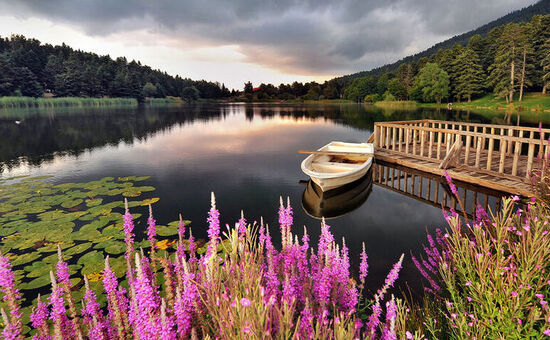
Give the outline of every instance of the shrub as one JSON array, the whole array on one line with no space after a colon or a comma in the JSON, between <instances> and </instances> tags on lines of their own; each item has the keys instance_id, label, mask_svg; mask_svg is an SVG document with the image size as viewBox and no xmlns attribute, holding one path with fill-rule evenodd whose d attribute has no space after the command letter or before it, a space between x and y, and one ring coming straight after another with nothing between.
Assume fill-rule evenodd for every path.
<instances>
[{"instance_id":1,"label":"shrub","mask_svg":"<svg viewBox=\"0 0 550 340\"><path fill-rule=\"evenodd\" d=\"M419 328L421 332L435 337L491 339L502 338L541 338L550 334L550 312L547 301L550 293L549 267L550 259L550 243L548 205L533 198L527 203L524 210L518 205L519 197L504 198L502 211L487 213L478 205L474 222L468 224L453 211L446 218L450 227L444 234L437 232L436 241L428 234L429 246L425 247L426 258L412 259L428 283L425 288L428 294L423 310L417 310L416 322L408 320L409 328ZM454 186L449 178L449 186Z\"/></svg>"}]
</instances>

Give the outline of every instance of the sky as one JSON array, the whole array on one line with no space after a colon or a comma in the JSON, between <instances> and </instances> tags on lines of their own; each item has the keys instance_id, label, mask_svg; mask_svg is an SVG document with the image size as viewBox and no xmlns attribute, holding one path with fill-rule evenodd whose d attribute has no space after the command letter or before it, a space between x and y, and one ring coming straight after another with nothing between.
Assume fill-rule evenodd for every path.
<instances>
[{"instance_id":1,"label":"sky","mask_svg":"<svg viewBox=\"0 0 550 340\"><path fill-rule=\"evenodd\" d=\"M421 51L443 40L478 27L517 9L533 4L534 0L308 0L109 0L0 0L0 37L20 34L53 44L65 43L71 47L113 57L124 56L175 75L224 83L229 88L242 89L244 82L281 84L296 81L323 81L337 76L371 69Z\"/></svg>"}]
</instances>

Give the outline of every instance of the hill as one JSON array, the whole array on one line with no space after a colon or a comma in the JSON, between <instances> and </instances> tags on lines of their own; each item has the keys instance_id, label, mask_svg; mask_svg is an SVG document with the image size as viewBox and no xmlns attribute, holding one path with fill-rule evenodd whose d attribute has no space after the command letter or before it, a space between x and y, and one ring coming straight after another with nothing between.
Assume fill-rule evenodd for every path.
<instances>
[{"instance_id":1,"label":"hill","mask_svg":"<svg viewBox=\"0 0 550 340\"><path fill-rule=\"evenodd\" d=\"M436 53L441 49L448 49L457 44L466 45L471 37L478 34L484 37L493 29L499 26L511 23L527 22L531 20L533 16L550 14L550 0L541 0L532 5L510 13L502 17L471 31L455 36L442 42L438 43L424 51L418 53L404 58L396 62L378 67L368 71L363 71L335 78L340 84L347 84L353 79L370 75L379 75L389 71L395 71L401 63L410 63L418 60L423 57L428 57Z\"/></svg>"}]
</instances>

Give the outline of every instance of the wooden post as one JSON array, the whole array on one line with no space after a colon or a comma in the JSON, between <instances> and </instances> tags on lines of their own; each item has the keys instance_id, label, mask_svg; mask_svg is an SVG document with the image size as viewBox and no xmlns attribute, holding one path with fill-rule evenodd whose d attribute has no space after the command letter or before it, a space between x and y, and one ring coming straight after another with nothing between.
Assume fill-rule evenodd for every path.
<instances>
[{"instance_id":1,"label":"wooden post","mask_svg":"<svg viewBox=\"0 0 550 340\"><path fill-rule=\"evenodd\" d=\"M477 140L476 157L475 162L475 167L479 168L480 166L480 161L482 142L482 137L478 137L476 138Z\"/></svg>"},{"instance_id":2,"label":"wooden post","mask_svg":"<svg viewBox=\"0 0 550 340\"><path fill-rule=\"evenodd\" d=\"M534 143L530 143L528 149L528 157L526 171L525 178L528 179L530 178L530 174L532 169L533 159L534 157L535 145Z\"/></svg>"},{"instance_id":3,"label":"wooden post","mask_svg":"<svg viewBox=\"0 0 550 340\"><path fill-rule=\"evenodd\" d=\"M492 138L489 139L488 152L487 164L486 168L487 170L491 170L492 163L492 159L494 146L494 139ZM494 128L492 128L492 132L494 132ZM493 134L494 133L490 134L493 135Z\"/></svg>"},{"instance_id":4,"label":"wooden post","mask_svg":"<svg viewBox=\"0 0 550 340\"><path fill-rule=\"evenodd\" d=\"M399 128L398 131L399 129L398 143L399 141L398 150L400 153L402 150L402 146L403 132L403 128Z\"/></svg>"},{"instance_id":5,"label":"wooden post","mask_svg":"<svg viewBox=\"0 0 550 340\"><path fill-rule=\"evenodd\" d=\"M469 135L466 136L466 141L465 156L464 161L465 165L468 165L470 150L471 140L471 136Z\"/></svg>"},{"instance_id":6,"label":"wooden post","mask_svg":"<svg viewBox=\"0 0 550 340\"><path fill-rule=\"evenodd\" d=\"M506 154L507 147L507 143L504 139L500 139L499 148L500 155L499 164L499 168L498 172L500 173L504 173L504 165Z\"/></svg>"}]
</instances>

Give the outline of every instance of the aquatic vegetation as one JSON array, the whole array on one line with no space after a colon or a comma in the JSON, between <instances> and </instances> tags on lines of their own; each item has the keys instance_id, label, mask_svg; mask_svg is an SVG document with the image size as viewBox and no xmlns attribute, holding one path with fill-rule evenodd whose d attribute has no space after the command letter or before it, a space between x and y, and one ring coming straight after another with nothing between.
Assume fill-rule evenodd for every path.
<instances>
[{"instance_id":1,"label":"aquatic vegetation","mask_svg":"<svg viewBox=\"0 0 550 340\"><path fill-rule=\"evenodd\" d=\"M30 178L26 177L0 179L0 251L3 257L8 258L12 266L16 269L14 279L23 297L28 297L36 294L36 290L43 289L51 284L50 271L55 270L59 259L57 252L59 247L67 264L65 272L74 277L70 281L77 306L86 292L81 277L85 276L89 279L91 288L97 292L101 286L98 282L98 275L103 271L104 259L108 254L111 258L111 266L118 277L124 277L126 269L124 257L125 247L122 218L124 210L124 196L131 191L133 198L155 190L150 186L138 185L149 177L144 176L117 178L109 177L85 183L74 183L52 184L47 181L48 176ZM177 225L181 221L174 221L168 226L158 225L159 235L163 251L175 245L162 238L177 234ZM146 206L157 202L159 198L149 197L142 200L135 199L127 205L131 207ZM29 318L30 310L28 298L23 304L22 312L24 320ZM136 213L131 217L136 220L141 215ZM6 308L6 303L0 303L0 307ZM99 300L100 304L104 305L106 301ZM145 248L149 245L139 244Z\"/></svg>"},{"instance_id":2,"label":"aquatic vegetation","mask_svg":"<svg viewBox=\"0 0 550 340\"><path fill-rule=\"evenodd\" d=\"M125 255L117 260L122 266L128 280L125 284L117 278L114 260L94 250L81 257L76 263L95 271L84 277L83 297L80 310L74 309L75 293L70 288L74 287L66 257L58 246L57 263L50 271L51 296L45 301L41 296L35 301L30 319L36 339L59 338L76 338L80 335L95 339L150 338L174 339L179 338L290 338L353 339L357 337L395 339L397 328L403 327L397 318L402 309L402 303L393 297L386 299L385 295L395 282L401 268L403 255L390 271L383 286L376 294L371 314L366 325L355 313L365 299L351 276L348 249L345 243L338 244L324 220L321 225L321 235L316 248L312 246L306 229L301 237L292 232L292 208L288 204L279 208L280 231L284 241L279 251L273 245L268 226L262 222L249 224L243 216L234 226L221 233L219 214L212 194L212 206L207 217L210 239L202 256L198 254L191 233L182 219L173 224L178 234L175 252L161 252L163 241L156 241L156 223L151 212L148 221L147 240L139 244L135 239L134 219L130 213L131 202L127 202L120 233L125 235ZM2 258L0 286L15 309L20 307L8 258ZM6 323L5 333L10 332L12 339L24 333L21 329L22 319L16 312ZM361 282L365 281L367 262L365 253L361 266ZM152 246L149 253L137 247L150 242ZM102 268L98 272L93 259L101 260ZM106 301L106 308L101 308L102 298ZM187 231L190 239L183 240Z\"/></svg>"},{"instance_id":3,"label":"aquatic vegetation","mask_svg":"<svg viewBox=\"0 0 550 340\"><path fill-rule=\"evenodd\" d=\"M102 106L125 105L137 106L139 102L134 98L109 98L75 97L42 98L24 97L12 97L7 96L3 97L0 97L0 108L11 108L34 107L47 108L54 107L77 106Z\"/></svg>"}]
</instances>

